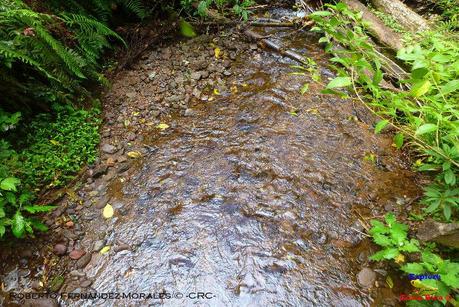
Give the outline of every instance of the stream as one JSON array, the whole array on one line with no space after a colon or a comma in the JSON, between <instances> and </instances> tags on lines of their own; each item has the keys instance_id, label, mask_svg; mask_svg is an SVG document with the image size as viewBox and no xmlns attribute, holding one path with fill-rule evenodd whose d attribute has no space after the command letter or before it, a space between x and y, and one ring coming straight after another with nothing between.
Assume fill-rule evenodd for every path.
<instances>
[{"instance_id":1,"label":"stream","mask_svg":"<svg viewBox=\"0 0 459 307\"><path fill-rule=\"evenodd\" d=\"M84 201L94 197L93 205L83 206L77 214L82 234L71 241L69 249L80 248L91 254L84 266L75 267L75 261L56 258L55 262L65 280L60 292L134 293L135 298L104 298L93 300L58 299L63 306L192 306L394 306L404 283L392 276L396 286L391 289L385 281L391 269L370 262L367 257L377 250L364 235L372 217L381 217L384 211L404 211L403 206L420 195L420 188L407 158L393 148L390 133L375 136L372 126L375 120L358 100L322 94L323 85L312 81L310 71L301 76L291 60L241 40L241 34L230 30L217 35L211 34L188 40L175 40L165 43L168 51L164 57L163 45L148 50L130 70L118 76L106 98L106 119L104 141L118 145L130 138L120 132L117 116L128 116L140 106L154 102L156 95L181 95L156 89L185 75L177 67L187 61L190 74L197 70L206 72L183 81L185 93L202 83L199 94L187 96L187 105L174 110L174 99L169 99L171 112L158 114L153 125L147 126L149 113L142 120L134 116L129 121L135 127L125 130L143 137L131 141L133 148L115 153L103 153L102 159L113 156L116 163L137 145L142 157L126 161L132 164L126 172L110 172L77 191ZM313 34L304 31L269 29L256 29L274 41L314 60L324 84L334 75L327 67L329 61ZM32 269L31 273L10 284L9 291L26 291L43 270ZM192 64L203 56L207 62L231 63L221 71L208 68L193 69ZM7 283L22 264L11 262L3 267L3 282ZM52 266L38 250L25 266ZM113 205L115 215L107 220L100 214L105 203ZM110 102L127 94L131 110ZM156 64L167 70L150 75ZM310 83L308 91L303 95L298 91L306 83ZM106 254L98 252L102 246L112 247ZM141 298L138 293L152 293L155 297ZM91 283L82 288L82 276ZM63 232L60 225L52 234ZM159 123L166 124L167 128L156 128ZM222 54L214 54L217 46ZM97 249L92 246L102 240Z\"/></svg>"}]
</instances>

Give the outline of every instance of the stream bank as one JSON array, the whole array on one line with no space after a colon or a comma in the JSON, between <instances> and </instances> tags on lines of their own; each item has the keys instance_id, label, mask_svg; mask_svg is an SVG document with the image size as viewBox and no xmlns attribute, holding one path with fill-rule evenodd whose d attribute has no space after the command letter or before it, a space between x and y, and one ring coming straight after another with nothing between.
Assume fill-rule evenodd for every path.
<instances>
[{"instance_id":1,"label":"stream bank","mask_svg":"<svg viewBox=\"0 0 459 307\"><path fill-rule=\"evenodd\" d=\"M241 40L241 33L226 30L188 40L171 40L146 51L131 69L120 73L104 99L104 125L102 129L101 159L87 174L87 181L69 190L59 207L47 220L52 229L41 246L21 243L20 253L4 250L1 257L11 257L1 268L4 292L45 291L42 287L63 293L118 292L171 293L172 298L81 301L59 300L65 306L120 305L140 306L159 303L169 306L196 304L214 306L278 305L363 306L378 304L395 305L406 281L393 277L395 285L392 289L384 282L391 270L369 262L368 257L374 250L365 237L362 222L388 211L400 212L421 194L418 175L411 171L407 158L393 148L391 135L373 135L373 117L357 101L321 94L322 85L312 83L308 92L302 96L298 91L309 77L291 74L296 63ZM317 62L322 79L332 78L333 74L327 68L327 58L312 34L268 29L265 34ZM176 293L186 294L195 292L213 293L209 298L179 298ZM105 219L101 212L108 203L114 208L114 217ZM22 303L8 300L7 305L15 306ZM111 247L107 253L100 253L105 247Z\"/></svg>"}]
</instances>

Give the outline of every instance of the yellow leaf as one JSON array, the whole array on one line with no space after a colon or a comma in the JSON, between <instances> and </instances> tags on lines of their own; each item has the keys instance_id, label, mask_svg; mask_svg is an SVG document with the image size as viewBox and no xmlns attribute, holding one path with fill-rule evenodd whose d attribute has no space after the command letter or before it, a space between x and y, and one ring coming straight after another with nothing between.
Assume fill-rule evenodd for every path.
<instances>
[{"instance_id":1,"label":"yellow leaf","mask_svg":"<svg viewBox=\"0 0 459 307\"><path fill-rule=\"evenodd\" d=\"M132 114L133 116L137 116L140 115L140 112L133 112Z\"/></svg>"},{"instance_id":2,"label":"yellow leaf","mask_svg":"<svg viewBox=\"0 0 459 307\"><path fill-rule=\"evenodd\" d=\"M218 89L214 89L213 91L214 95L220 95L220 91Z\"/></svg>"},{"instance_id":3,"label":"yellow leaf","mask_svg":"<svg viewBox=\"0 0 459 307\"><path fill-rule=\"evenodd\" d=\"M397 264L400 264L405 262L405 258L403 254L399 254L399 255L394 258L396 259L394 259Z\"/></svg>"},{"instance_id":4,"label":"yellow leaf","mask_svg":"<svg viewBox=\"0 0 459 307\"><path fill-rule=\"evenodd\" d=\"M214 49L215 54L215 58L219 59L217 58L219 58L221 53L221 49L217 47L217 48Z\"/></svg>"},{"instance_id":5,"label":"yellow leaf","mask_svg":"<svg viewBox=\"0 0 459 307\"><path fill-rule=\"evenodd\" d=\"M100 250L100 254L105 254L109 252L110 250L110 246L106 246L104 247Z\"/></svg>"},{"instance_id":6,"label":"yellow leaf","mask_svg":"<svg viewBox=\"0 0 459 307\"><path fill-rule=\"evenodd\" d=\"M234 94L238 93L238 89L237 86L233 86L230 88L232 93Z\"/></svg>"},{"instance_id":7,"label":"yellow leaf","mask_svg":"<svg viewBox=\"0 0 459 307\"><path fill-rule=\"evenodd\" d=\"M140 152L136 151L130 151L132 152L128 152L127 155L130 157L136 159L134 158L139 158L143 155Z\"/></svg>"},{"instance_id":8,"label":"yellow leaf","mask_svg":"<svg viewBox=\"0 0 459 307\"><path fill-rule=\"evenodd\" d=\"M60 143L59 142L54 140L50 140L50 143L54 145L59 145Z\"/></svg>"},{"instance_id":9,"label":"yellow leaf","mask_svg":"<svg viewBox=\"0 0 459 307\"><path fill-rule=\"evenodd\" d=\"M161 123L157 125L156 128L161 129L159 130L164 130L169 128L169 125L168 125L164 123Z\"/></svg>"},{"instance_id":10,"label":"yellow leaf","mask_svg":"<svg viewBox=\"0 0 459 307\"><path fill-rule=\"evenodd\" d=\"M394 283L391 277L389 276L387 276L386 280L386 284L388 285L390 289L392 289L394 285Z\"/></svg>"},{"instance_id":11,"label":"yellow leaf","mask_svg":"<svg viewBox=\"0 0 459 307\"><path fill-rule=\"evenodd\" d=\"M114 210L113 207L109 204L108 204L104 207L103 212L103 217L107 219L111 218L111 216L112 218L114 214Z\"/></svg>"}]
</instances>

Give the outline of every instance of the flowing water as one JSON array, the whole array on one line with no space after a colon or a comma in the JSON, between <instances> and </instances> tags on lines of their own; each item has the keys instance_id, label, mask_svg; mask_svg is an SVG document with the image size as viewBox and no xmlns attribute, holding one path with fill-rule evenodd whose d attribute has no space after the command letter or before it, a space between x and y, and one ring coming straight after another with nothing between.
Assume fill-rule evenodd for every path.
<instances>
[{"instance_id":1,"label":"flowing water","mask_svg":"<svg viewBox=\"0 0 459 307\"><path fill-rule=\"evenodd\" d=\"M110 203L115 207L115 217L106 221L100 216L93 218L92 211L82 212L82 220L88 220L82 246L90 246L100 233L107 233L107 246L117 242L127 243L131 248L117 253L95 254L84 271L93 281L92 290L99 292L164 293L160 299L78 301L65 300L64 304L75 306L140 306L162 304L169 306L366 306L393 299L393 294L384 281L386 277L378 272L378 286L369 291L358 285L356 276L363 267L370 266L367 258L371 251L360 220L380 214L383 207L395 207L420 195L416 179L399 152L391 147L391 135L374 135L371 118L358 101L320 94L323 85L311 83L308 92L301 96L298 89L311 77L293 74L292 62L268 51L257 56L241 55L233 65L233 75L227 78L228 89L208 102L193 102L193 116L173 116L166 122L171 128L146 134L144 142L152 150L136 162L126 176L113 179L108 188ZM324 82L333 75L326 67L327 58L311 34L273 29L275 36L270 38L310 57L317 62Z\"/></svg>"}]
</instances>

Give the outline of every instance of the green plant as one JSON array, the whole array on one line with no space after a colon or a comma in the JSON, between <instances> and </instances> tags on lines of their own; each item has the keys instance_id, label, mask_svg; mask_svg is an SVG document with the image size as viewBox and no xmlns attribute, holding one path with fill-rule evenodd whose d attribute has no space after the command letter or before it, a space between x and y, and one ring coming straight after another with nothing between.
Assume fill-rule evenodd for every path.
<instances>
[{"instance_id":1,"label":"green plant","mask_svg":"<svg viewBox=\"0 0 459 307\"><path fill-rule=\"evenodd\" d=\"M248 19L250 12L249 8L255 3L251 0L203 0L198 3L196 11L199 16L203 17L207 16L209 8L214 7L218 10L223 14L227 9L231 7L232 12L238 16L242 17L245 21ZM191 10L194 1L188 0L181 0L181 4L185 9Z\"/></svg>"},{"instance_id":2,"label":"green plant","mask_svg":"<svg viewBox=\"0 0 459 307\"><path fill-rule=\"evenodd\" d=\"M369 232L376 244L380 245L383 249L370 257L371 260L379 261L385 259L387 260L394 259L398 262L404 262L403 252L415 252L419 251L419 242L414 239L408 239L408 226L397 222L394 214L387 214L385 217L385 224L377 220L372 220L371 223L372 227Z\"/></svg>"},{"instance_id":3,"label":"green plant","mask_svg":"<svg viewBox=\"0 0 459 307\"><path fill-rule=\"evenodd\" d=\"M434 295L443 297L442 303L446 304L446 297L451 297L450 302L455 302L453 295L459 287L459 263L443 259L438 255L432 252L433 246L421 247L418 241L414 239L409 239L408 234L408 226L398 222L393 214L386 214L384 223L375 219L371 221L372 227L369 232L372 237L374 242L383 248L369 258L374 261L389 260L393 260L399 265L400 270L408 274L412 274L411 283L414 288L415 293L419 295ZM406 258L413 253L421 253L421 260L417 262L404 263ZM418 275L436 275L438 274L440 278L422 279ZM423 304L418 302L408 302L412 306L423 306Z\"/></svg>"},{"instance_id":4,"label":"green plant","mask_svg":"<svg viewBox=\"0 0 459 307\"><path fill-rule=\"evenodd\" d=\"M12 109L19 109L25 105L31 107L41 106L45 104L69 102L72 94L84 91L80 84L87 79L103 81L103 76L97 72L98 65L97 61L104 49L110 46L108 39L113 38L123 41L117 34L102 23L90 17L66 13L55 15L35 12L20 0L6 0L0 7L0 87L3 102Z\"/></svg>"},{"instance_id":5,"label":"green plant","mask_svg":"<svg viewBox=\"0 0 459 307\"><path fill-rule=\"evenodd\" d=\"M323 93L341 94L339 88L350 87L373 113L382 119L375 125L375 132L380 133L388 124L398 130L394 138L394 145L400 149L407 141L420 157L416 166L419 170L435 174L435 182L427 188L423 203L427 205L427 212L434 213L442 211L447 221L456 215L459 202L456 180L459 170L459 106L457 102L459 98L459 43L443 33L425 33L412 38L409 46L399 51L397 57L411 68L408 78L400 80L398 91L380 87L385 73L383 67L387 60L374 46L370 41L361 14L352 12L342 2L335 5L327 5L328 11L313 12L310 16L317 25L311 30L322 33L321 43L325 44L325 50L335 56L331 59L338 76L327 85ZM346 47L341 49L335 48L336 44Z\"/></svg>"},{"instance_id":6,"label":"green plant","mask_svg":"<svg viewBox=\"0 0 459 307\"><path fill-rule=\"evenodd\" d=\"M33 235L33 230L46 231L48 228L37 219L29 216L23 213L33 214L52 210L55 207L49 206L43 206L31 205L32 194L26 190L17 190L21 185L21 180L14 176L13 172L19 168L18 155L11 147L9 143L0 138L0 232L0 239L5 235L7 228L10 228L13 235L19 238L23 237L26 232ZM20 113L10 114L0 109L0 132L4 132L12 129L18 124L20 117Z\"/></svg>"},{"instance_id":7,"label":"green plant","mask_svg":"<svg viewBox=\"0 0 459 307\"><path fill-rule=\"evenodd\" d=\"M36 116L21 132L24 136L18 146L23 147L18 157L22 163L20 174L26 186L36 190L43 188L59 187L71 180L84 164L94 162L97 155L97 145L99 141L99 135L98 128L100 121L98 117L98 110L94 109L90 111L82 110L75 110L71 108L58 108L56 118L46 113Z\"/></svg>"}]
</instances>

